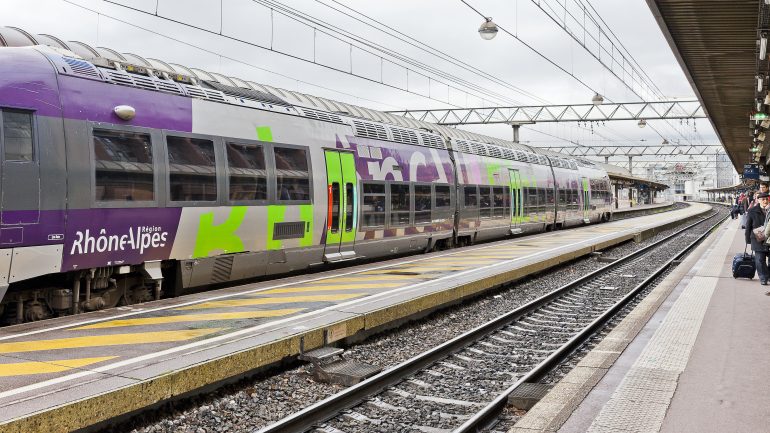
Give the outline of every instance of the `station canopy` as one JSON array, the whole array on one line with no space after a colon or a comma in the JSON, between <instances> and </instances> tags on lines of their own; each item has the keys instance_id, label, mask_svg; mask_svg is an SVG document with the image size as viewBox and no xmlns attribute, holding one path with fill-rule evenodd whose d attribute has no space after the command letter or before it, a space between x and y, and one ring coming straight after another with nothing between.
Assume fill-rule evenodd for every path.
<instances>
[{"instance_id":1,"label":"station canopy","mask_svg":"<svg viewBox=\"0 0 770 433\"><path fill-rule=\"evenodd\" d=\"M750 147L751 141L749 116L754 108L757 68L757 26L761 0L647 0L650 8L702 105L737 171L741 174L744 164L753 163Z\"/></svg>"}]
</instances>

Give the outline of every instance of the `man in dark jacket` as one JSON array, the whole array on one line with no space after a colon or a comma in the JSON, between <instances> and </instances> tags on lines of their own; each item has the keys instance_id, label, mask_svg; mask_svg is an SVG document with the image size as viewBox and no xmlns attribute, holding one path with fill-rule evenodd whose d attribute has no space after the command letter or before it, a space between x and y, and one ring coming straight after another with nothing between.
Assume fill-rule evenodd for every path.
<instances>
[{"instance_id":1,"label":"man in dark jacket","mask_svg":"<svg viewBox=\"0 0 770 433\"><path fill-rule=\"evenodd\" d=\"M756 267L759 278L762 285L768 285L768 280L770 276L768 273L768 248L764 242L758 241L752 230L764 226L768 209L768 198L770 195L766 192L757 194L757 201L758 205L751 207L746 215L745 238L746 244L751 244L751 248L754 253Z\"/></svg>"}]
</instances>

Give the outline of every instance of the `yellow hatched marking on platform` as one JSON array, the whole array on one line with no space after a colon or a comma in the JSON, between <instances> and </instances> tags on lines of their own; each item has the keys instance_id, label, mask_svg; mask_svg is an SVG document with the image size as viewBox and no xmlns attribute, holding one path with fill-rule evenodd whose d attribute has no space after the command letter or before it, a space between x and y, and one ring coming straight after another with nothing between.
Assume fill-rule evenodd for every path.
<instances>
[{"instance_id":1,"label":"yellow hatched marking on platform","mask_svg":"<svg viewBox=\"0 0 770 433\"><path fill-rule=\"evenodd\" d=\"M354 293L352 294L336 294L314 295L307 295L288 297L260 298L258 299L236 299L217 301L211 301L179 308L174 310L188 310L217 308L234 307L242 307L262 305L277 304L308 302L315 302L344 300L367 295L366 293ZM265 292L257 292L254 296L260 295Z\"/></svg>"},{"instance_id":2,"label":"yellow hatched marking on platform","mask_svg":"<svg viewBox=\"0 0 770 433\"><path fill-rule=\"evenodd\" d=\"M80 327L71 330L96 329L133 326L153 325L188 322L198 322L222 320L230 320L277 317L293 314L303 310L304 309L283 309L239 312L217 313L194 314L167 316L144 318L113 320Z\"/></svg>"},{"instance_id":3,"label":"yellow hatched marking on platform","mask_svg":"<svg viewBox=\"0 0 770 433\"><path fill-rule=\"evenodd\" d=\"M407 268L405 264L398 268L391 268L380 270L376 270L359 272L358 274L363 275L384 275L382 276L392 275L393 272L413 272L412 269ZM418 275L408 275L409 278L422 278L426 277L431 278L423 274ZM420 264L414 264L413 266L417 266Z\"/></svg>"},{"instance_id":4,"label":"yellow hatched marking on platform","mask_svg":"<svg viewBox=\"0 0 770 433\"><path fill-rule=\"evenodd\" d=\"M431 267L425 266L427 267L423 267L417 268L417 267L410 269L410 271L419 272L447 272L464 270L470 268L468 267L444 266L429 266Z\"/></svg>"},{"instance_id":5,"label":"yellow hatched marking on platform","mask_svg":"<svg viewBox=\"0 0 770 433\"><path fill-rule=\"evenodd\" d=\"M274 294L297 293L320 291L349 290L374 289L399 287L406 284L402 282L396 283L366 283L342 285L302 286L304 287L287 287L272 289L260 292L258 294Z\"/></svg>"},{"instance_id":6,"label":"yellow hatched marking on platform","mask_svg":"<svg viewBox=\"0 0 770 433\"><path fill-rule=\"evenodd\" d=\"M339 277L318 281L324 283L338 283L364 281L372 281L374 278L370 276L354 276L350 277ZM410 275L398 275L380 274L377 279L386 280L407 280L420 279L420 276Z\"/></svg>"},{"instance_id":7,"label":"yellow hatched marking on platform","mask_svg":"<svg viewBox=\"0 0 770 433\"><path fill-rule=\"evenodd\" d=\"M209 328L203 329L134 333L63 338L59 339L4 343L0 343L0 354L26 352L93 347L138 344L174 342L188 340L214 333L220 331L225 328Z\"/></svg>"},{"instance_id":8,"label":"yellow hatched marking on platform","mask_svg":"<svg viewBox=\"0 0 770 433\"><path fill-rule=\"evenodd\" d=\"M117 356L110 356L106 357L84 358L79 359L59 360L44 362L28 362L5 364L0 364L0 377L55 373L82 367L100 362L117 358Z\"/></svg>"},{"instance_id":9,"label":"yellow hatched marking on platform","mask_svg":"<svg viewBox=\"0 0 770 433\"><path fill-rule=\"evenodd\" d=\"M468 255L467 257L475 259L497 259L502 260L510 258L514 256L510 254L501 254L499 255Z\"/></svg>"},{"instance_id":10,"label":"yellow hatched marking on platform","mask_svg":"<svg viewBox=\"0 0 770 433\"><path fill-rule=\"evenodd\" d=\"M463 263L486 263L490 260L483 259L479 259L467 258L463 256L455 256L451 257L437 259L427 260L426 263L442 263L447 262L452 263L460 261L463 261Z\"/></svg>"},{"instance_id":11,"label":"yellow hatched marking on platform","mask_svg":"<svg viewBox=\"0 0 770 433\"><path fill-rule=\"evenodd\" d=\"M464 269L470 266L466 265L460 265L437 263L435 264L429 263L419 265L415 264L408 267L404 267L403 271L413 272L419 269L421 270L426 269L451 269L449 268Z\"/></svg>"}]
</instances>

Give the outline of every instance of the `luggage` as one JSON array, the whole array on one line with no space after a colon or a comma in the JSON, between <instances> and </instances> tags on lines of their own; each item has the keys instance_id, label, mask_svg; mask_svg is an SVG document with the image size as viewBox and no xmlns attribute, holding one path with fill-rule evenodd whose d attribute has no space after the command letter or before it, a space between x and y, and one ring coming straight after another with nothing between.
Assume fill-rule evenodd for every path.
<instances>
[{"instance_id":1,"label":"luggage","mask_svg":"<svg viewBox=\"0 0 770 433\"><path fill-rule=\"evenodd\" d=\"M743 253L739 253L734 256L732 266L733 278L744 278L753 279L756 271L755 263L753 254L748 254L745 249Z\"/></svg>"}]
</instances>

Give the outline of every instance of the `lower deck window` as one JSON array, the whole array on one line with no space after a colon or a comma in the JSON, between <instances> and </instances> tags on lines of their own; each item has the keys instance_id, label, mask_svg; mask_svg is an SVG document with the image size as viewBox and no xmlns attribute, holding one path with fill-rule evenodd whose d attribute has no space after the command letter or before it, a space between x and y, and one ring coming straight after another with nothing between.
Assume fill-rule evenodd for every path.
<instances>
[{"instance_id":1,"label":"lower deck window","mask_svg":"<svg viewBox=\"0 0 770 433\"><path fill-rule=\"evenodd\" d=\"M95 200L100 201L154 201L154 176L152 147L150 135L124 131L94 130L93 135L95 182Z\"/></svg>"}]
</instances>

